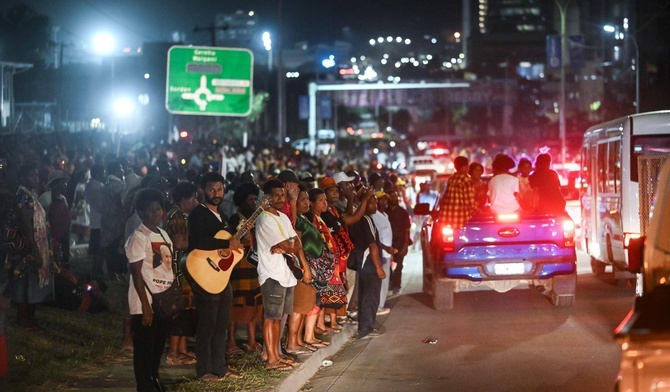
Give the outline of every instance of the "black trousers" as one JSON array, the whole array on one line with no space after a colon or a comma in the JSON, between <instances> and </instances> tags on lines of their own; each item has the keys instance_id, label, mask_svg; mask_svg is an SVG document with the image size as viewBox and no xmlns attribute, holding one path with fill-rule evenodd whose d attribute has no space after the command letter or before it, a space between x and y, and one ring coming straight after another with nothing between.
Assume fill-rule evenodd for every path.
<instances>
[{"instance_id":1,"label":"black trousers","mask_svg":"<svg viewBox=\"0 0 670 392\"><path fill-rule=\"evenodd\" d=\"M159 390L159 367L168 334L170 324L170 320L162 319L154 316L151 326L142 326L142 315L131 315L131 330L134 350L133 351L133 361L134 371L138 392L153 392Z\"/></svg>"},{"instance_id":2,"label":"black trousers","mask_svg":"<svg viewBox=\"0 0 670 392\"><path fill-rule=\"evenodd\" d=\"M381 286L382 280L378 277L376 272L358 271L358 324L358 338L363 337L373 331L376 320L376 314L379 306Z\"/></svg>"},{"instance_id":3,"label":"black trousers","mask_svg":"<svg viewBox=\"0 0 670 392\"><path fill-rule=\"evenodd\" d=\"M391 271L390 284L390 289L401 289L403 264L405 256L399 256L395 255L393 258L393 261L396 262L396 268Z\"/></svg>"},{"instance_id":4,"label":"black trousers","mask_svg":"<svg viewBox=\"0 0 670 392\"><path fill-rule=\"evenodd\" d=\"M198 378L210 373L223 377L228 372L228 364L225 356L228 337L227 333L230 323L232 300L232 287L229 283L220 294L211 294L198 290L194 290L197 313L196 342L195 351L197 357L196 374Z\"/></svg>"}]
</instances>

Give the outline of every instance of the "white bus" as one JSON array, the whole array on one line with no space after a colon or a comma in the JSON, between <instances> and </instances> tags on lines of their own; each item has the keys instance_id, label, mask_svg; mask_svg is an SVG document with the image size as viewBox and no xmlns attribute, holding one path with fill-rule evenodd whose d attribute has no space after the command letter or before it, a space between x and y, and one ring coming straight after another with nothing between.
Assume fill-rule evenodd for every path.
<instances>
[{"instance_id":1,"label":"white bus","mask_svg":"<svg viewBox=\"0 0 670 392\"><path fill-rule=\"evenodd\" d=\"M582 164L581 211L581 239L582 249L590 256L592 271L596 274L603 274L607 264L612 265L616 279L626 279L634 277L626 271L628 265L626 251L628 240L645 234L648 225L650 208L660 168L666 157L670 156L670 111L660 111L627 116L591 127L585 132L581 153Z\"/></svg>"}]
</instances>

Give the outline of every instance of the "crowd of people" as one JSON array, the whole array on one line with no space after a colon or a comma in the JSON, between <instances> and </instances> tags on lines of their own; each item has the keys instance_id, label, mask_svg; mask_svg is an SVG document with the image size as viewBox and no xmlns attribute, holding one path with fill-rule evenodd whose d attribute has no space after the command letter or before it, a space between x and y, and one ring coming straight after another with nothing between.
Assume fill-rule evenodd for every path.
<instances>
[{"instance_id":1,"label":"crowd of people","mask_svg":"<svg viewBox=\"0 0 670 392\"><path fill-rule=\"evenodd\" d=\"M185 160L186 171L165 150L153 155L94 155L84 149L75 157L55 153L43 160L20 159L3 166L2 209L0 217L5 233L2 250L6 263L0 283L9 287L0 298L0 316L9 308L9 298L17 310L17 327L36 332L43 329L35 320L36 305L54 300L54 275L68 267L71 244L88 243L91 276L129 284L123 347L132 351L138 391L161 391L158 371L167 345L167 365L194 365L197 379L214 382L245 377L228 366L227 357L243 352L236 342L236 328L246 324L247 340L241 347L262 356L268 370L283 371L296 367L296 355L308 355L328 345L327 335L338 333L346 323L358 325L357 339L378 338L376 316L390 313L386 300L401 293L403 263L411 243L412 205L423 202L437 204L437 191L427 183L414 195L414 186L396 172L361 168L322 157L315 172L315 158L297 158L287 152L249 149L243 154L219 148L218 153L193 152ZM461 155L454 160L456 173L448 179L438 216L458 228L476 214L528 210L553 213L565 210L556 173L550 170L551 157L540 153L533 168L529 160L517 162L501 153L492 162L494 175L488 183L481 178L485 167ZM196 250L216 252L217 258L236 261L220 290L204 290L195 274L186 270L188 256ZM176 280L187 304L173 320L153 316L152 296L170 288ZM262 325L262 344L256 336L256 325ZM193 352L189 349L190 338L196 339ZM4 344L4 335L0 334L0 350Z\"/></svg>"}]
</instances>

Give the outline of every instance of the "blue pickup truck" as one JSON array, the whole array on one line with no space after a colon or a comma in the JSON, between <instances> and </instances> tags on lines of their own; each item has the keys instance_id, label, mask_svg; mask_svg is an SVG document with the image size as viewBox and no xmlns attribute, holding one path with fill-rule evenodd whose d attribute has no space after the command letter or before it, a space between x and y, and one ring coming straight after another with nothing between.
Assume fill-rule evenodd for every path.
<instances>
[{"instance_id":1,"label":"blue pickup truck","mask_svg":"<svg viewBox=\"0 0 670 392\"><path fill-rule=\"evenodd\" d=\"M439 221L439 202L431 212L427 204L417 204L414 209L416 215L427 215L421 226L421 242L423 257L423 291L431 297L435 310L453 309L454 293L490 288L502 293L514 288L537 288L550 298L554 306L572 306L575 297L576 275L575 225L567 213L558 215L538 214L508 214L475 216L463 227L456 229Z\"/></svg>"}]
</instances>

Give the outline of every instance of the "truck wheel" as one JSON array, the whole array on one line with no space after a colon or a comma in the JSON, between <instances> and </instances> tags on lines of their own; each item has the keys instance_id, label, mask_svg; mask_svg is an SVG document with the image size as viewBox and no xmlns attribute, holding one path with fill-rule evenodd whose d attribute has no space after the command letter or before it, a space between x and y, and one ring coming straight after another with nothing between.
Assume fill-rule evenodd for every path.
<instances>
[{"instance_id":1,"label":"truck wheel","mask_svg":"<svg viewBox=\"0 0 670 392\"><path fill-rule=\"evenodd\" d=\"M436 310L440 311L449 310L453 308L454 295L454 282L436 279L433 279L433 294L432 298L433 302L433 306Z\"/></svg>"},{"instance_id":2,"label":"truck wheel","mask_svg":"<svg viewBox=\"0 0 670 392\"><path fill-rule=\"evenodd\" d=\"M592 272L596 275L601 275L605 274L606 264L602 262L601 262L593 257L590 258L590 263Z\"/></svg>"},{"instance_id":3,"label":"truck wheel","mask_svg":"<svg viewBox=\"0 0 670 392\"><path fill-rule=\"evenodd\" d=\"M551 301L554 306L561 307L573 306L575 298L576 286L576 273L568 275L560 275L552 278L552 284L553 286L551 294Z\"/></svg>"}]
</instances>

